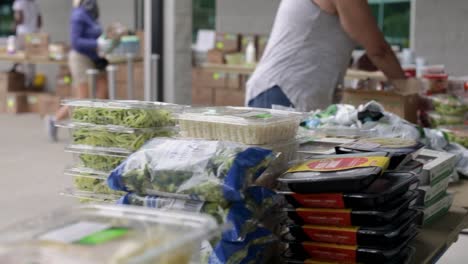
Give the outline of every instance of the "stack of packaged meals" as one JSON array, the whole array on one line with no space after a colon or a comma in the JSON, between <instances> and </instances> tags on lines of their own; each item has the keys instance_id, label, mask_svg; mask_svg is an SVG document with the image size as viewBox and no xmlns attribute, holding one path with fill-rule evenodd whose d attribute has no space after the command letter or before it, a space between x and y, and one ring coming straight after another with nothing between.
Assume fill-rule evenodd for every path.
<instances>
[{"instance_id":1,"label":"stack of packaged meals","mask_svg":"<svg viewBox=\"0 0 468 264\"><path fill-rule=\"evenodd\" d=\"M180 113L183 107L161 103L129 101L76 100L67 100L62 103L70 108L71 121L58 125L70 130L71 143L66 147L66 151L74 154L74 164L65 170L65 174L70 177L67 182L67 188L63 194L78 198L83 201L112 202L125 193L113 191L107 187L106 179L110 172L119 165L122 161L152 138L173 136L177 134L175 114ZM70 189L70 185L75 186Z\"/></svg>"},{"instance_id":2,"label":"stack of packaged meals","mask_svg":"<svg viewBox=\"0 0 468 264\"><path fill-rule=\"evenodd\" d=\"M344 263L403 263L415 253L408 243L418 234L418 223L422 213L414 208L419 198L419 176L414 169L408 169L404 166L424 147L416 142L399 139L370 138L346 143L336 147L336 155L314 155L299 162L278 179L281 184L279 192L284 198L285 202L283 210L287 215L283 227L281 239L284 245L283 259L287 263L313 263L317 262Z\"/></svg>"},{"instance_id":3,"label":"stack of packaged meals","mask_svg":"<svg viewBox=\"0 0 468 264\"><path fill-rule=\"evenodd\" d=\"M456 156L449 153L424 149L416 156L414 164L418 162L423 164L422 171L419 175L420 183L419 192L421 193L417 203L418 208L423 212L423 216L421 217L420 224L425 225L438 220L446 214L452 205L453 200L453 196L446 192L453 174L458 172L455 171L456 160Z\"/></svg>"}]
</instances>

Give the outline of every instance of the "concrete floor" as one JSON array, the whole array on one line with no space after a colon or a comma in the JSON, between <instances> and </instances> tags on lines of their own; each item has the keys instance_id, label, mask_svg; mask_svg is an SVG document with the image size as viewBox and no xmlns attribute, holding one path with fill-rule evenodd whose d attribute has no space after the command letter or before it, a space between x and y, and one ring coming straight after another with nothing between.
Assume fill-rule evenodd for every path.
<instances>
[{"instance_id":1,"label":"concrete floor","mask_svg":"<svg viewBox=\"0 0 468 264\"><path fill-rule=\"evenodd\" d=\"M60 196L60 191L64 189L69 182L63 174L63 170L71 161L71 155L63 151L67 135L65 130L60 132L61 143L49 143L46 138L42 120L36 115L0 115L0 177L2 181L0 193L0 229L19 220L33 217L47 212L54 209L75 205L76 201L71 198ZM449 264L463 264L468 263L468 236L460 236L459 240L441 259L438 263Z\"/></svg>"}]
</instances>

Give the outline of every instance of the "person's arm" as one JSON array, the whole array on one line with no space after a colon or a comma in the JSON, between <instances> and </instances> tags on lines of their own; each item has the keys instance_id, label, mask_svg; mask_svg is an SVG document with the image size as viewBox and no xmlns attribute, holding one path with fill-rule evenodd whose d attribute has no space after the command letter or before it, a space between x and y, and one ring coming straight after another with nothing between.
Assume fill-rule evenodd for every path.
<instances>
[{"instance_id":1,"label":"person's arm","mask_svg":"<svg viewBox=\"0 0 468 264\"><path fill-rule=\"evenodd\" d=\"M388 43L386 41L383 34L378 27L377 23L367 2L367 0L330 0L333 1L337 9L341 24L349 36L365 48L370 59L389 79L405 79L406 77L404 72L395 54Z\"/></svg>"}]
</instances>

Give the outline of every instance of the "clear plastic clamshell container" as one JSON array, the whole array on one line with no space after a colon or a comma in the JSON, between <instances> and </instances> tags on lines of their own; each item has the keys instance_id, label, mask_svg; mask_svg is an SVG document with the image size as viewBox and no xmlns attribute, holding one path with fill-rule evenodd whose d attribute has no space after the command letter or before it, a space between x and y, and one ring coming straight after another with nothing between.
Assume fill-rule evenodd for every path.
<instances>
[{"instance_id":1,"label":"clear plastic clamshell container","mask_svg":"<svg viewBox=\"0 0 468 264\"><path fill-rule=\"evenodd\" d=\"M118 200L122 197L122 195L110 194L98 194L93 192L87 191L77 190L76 188L72 188L68 187L70 188L65 188L61 193L60 191L60 195L77 199L80 203L85 204L91 204L89 203L98 204L117 204Z\"/></svg>"},{"instance_id":2,"label":"clear plastic clamshell container","mask_svg":"<svg viewBox=\"0 0 468 264\"><path fill-rule=\"evenodd\" d=\"M211 217L199 214L183 213L172 211L149 210L137 207L110 205L85 205L74 208L70 208L56 211L42 217L37 217L2 230L2 235L0 239L0 263L74 264L135 263L190 263L192 257L200 250L201 242L210 238L218 233L219 228L215 220Z\"/></svg>"},{"instance_id":3,"label":"clear plastic clamshell container","mask_svg":"<svg viewBox=\"0 0 468 264\"><path fill-rule=\"evenodd\" d=\"M112 148L125 150L136 151L150 139L160 137L171 137L177 135L178 131L175 127L147 128L130 128L112 125L98 125L85 123L67 122L58 124L58 126L68 129L70 132L71 144L76 145L84 145L98 147Z\"/></svg>"},{"instance_id":4,"label":"clear plastic clamshell container","mask_svg":"<svg viewBox=\"0 0 468 264\"><path fill-rule=\"evenodd\" d=\"M347 138L354 139L365 138L376 137L378 134L378 130L372 127L370 128L361 128L343 127L335 126L337 127L333 127L329 126L331 127L325 127L317 128L313 130L315 135L320 136L340 138Z\"/></svg>"},{"instance_id":5,"label":"clear plastic clamshell container","mask_svg":"<svg viewBox=\"0 0 468 264\"><path fill-rule=\"evenodd\" d=\"M174 126L177 123L173 115L181 113L185 106L181 106L163 103L155 102L127 101L97 100L63 100L62 105L70 107L70 114L72 122L88 123L100 125L113 125L136 128L150 128Z\"/></svg>"},{"instance_id":6,"label":"clear plastic clamshell container","mask_svg":"<svg viewBox=\"0 0 468 264\"><path fill-rule=\"evenodd\" d=\"M67 184L67 188L71 185L78 191L90 192L95 194L110 195L108 194L124 196L125 192L114 191L108 187L107 180L107 174L84 168L67 168L64 173L65 175L70 177L71 184Z\"/></svg>"},{"instance_id":7,"label":"clear plastic clamshell container","mask_svg":"<svg viewBox=\"0 0 468 264\"><path fill-rule=\"evenodd\" d=\"M463 125L466 119L462 116L460 116L442 115L436 112L428 112L428 116L432 127L444 126Z\"/></svg>"},{"instance_id":8,"label":"clear plastic clamshell container","mask_svg":"<svg viewBox=\"0 0 468 264\"><path fill-rule=\"evenodd\" d=\"M468 110L468 100L463 100L455 96L450 95L446 94L438 94L440 95L428 96L432 103L436 112L442 115L447 115L464 116Z\"/></svg>"},{"instance_id":9,"label":"clear plastic clamshell container","mask_svg":"<svg viewBox=\"0 0 468 264\"><path fill-rule=\"evenodd\" d=\"M106 148L98 147L94 147L83 145L70 145L65 148L65 151L73 154L73 167L85 169L106 174L110 173L114 169L128 157L132 153L127 150Z\"/></svg>"},{"instance_id":10,"label":"clear plastic clamshell container","mask_svg":"<svg viewBox=\"0 0 468 264\"><path fill-rule=\"evenodd\" d=\"M301 114L292 112L277 110L252 108L238 107L212 107L210 108L192 108L188 109L182 114L178 118L182 135L186 137L220 140L230 141L253 145L258 145L273 144L278 142L291 140L295 138L302 116Z\"/></svg>"}]
</instances>

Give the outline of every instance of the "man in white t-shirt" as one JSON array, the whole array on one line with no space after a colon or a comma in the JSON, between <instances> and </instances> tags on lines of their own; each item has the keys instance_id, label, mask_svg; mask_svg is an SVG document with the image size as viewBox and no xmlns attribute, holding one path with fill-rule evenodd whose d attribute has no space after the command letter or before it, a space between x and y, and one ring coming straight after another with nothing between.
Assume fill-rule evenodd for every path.
<instances>
[{"instance_id":1,"label":"man in white t-shirt","mask_svg":"<svg viewBox=\"0 0 468 264\"><path fill-rule=\"evenodd\" d=\"M34 0L15 0L13 6L15 22L16 30L16 35L18 36L31 33L38 33L42 26L42 18L39 7L38 3ZM29 64L24 66L24 70L26 77L26 86L32 86L35 76L35 65Z\"/></svg>"}]
</instances>

